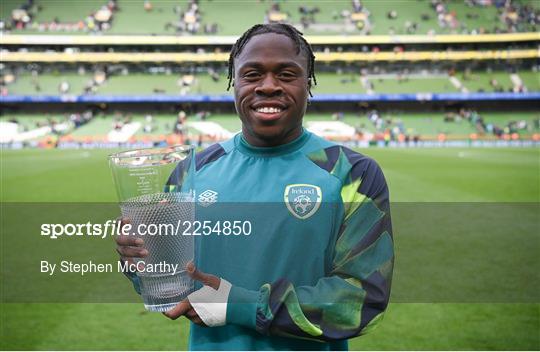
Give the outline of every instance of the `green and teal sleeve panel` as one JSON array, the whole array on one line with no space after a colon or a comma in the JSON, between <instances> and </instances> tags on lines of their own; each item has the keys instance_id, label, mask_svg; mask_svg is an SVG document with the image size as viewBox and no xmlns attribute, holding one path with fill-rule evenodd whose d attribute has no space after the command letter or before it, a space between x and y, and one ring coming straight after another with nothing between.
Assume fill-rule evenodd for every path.
<instances>
[{"instance_id":1,"label":"green and teal sleeve panel","mask_svg":"<svg viewBox=\"0 0 540 352\"><path fill-rule=\"evenodd\" d=\"M334 146L307 156L342 182L341 195L343 203L342 221L337 227L337 234L333 251L331 269L327 276L322 278L313 286L295 286L285 278L263 285L256 291L233 286L229 297L227 323L253 328L265 335L274 335L322 341L342 340L368 333L381 320L389 300L394 255L387 184L380 168L373 160L340 146ZM299 268L291 270L309 270L309 268Z\"/></svg>"},{"instance_id":2,"label":"green and teal sleeve panel","mask_svg":"<svg viewBox=\"0 0 540 352\"><path fill-rule=\"evenodd\" d=\"M140 295L141 294L140 281L139 277L137 276L135 272L128 271L124 271L123 274L132 282L134 290ZM123 261L121 258L120 260L123 262Z\"/></svg>"}]
</instances>

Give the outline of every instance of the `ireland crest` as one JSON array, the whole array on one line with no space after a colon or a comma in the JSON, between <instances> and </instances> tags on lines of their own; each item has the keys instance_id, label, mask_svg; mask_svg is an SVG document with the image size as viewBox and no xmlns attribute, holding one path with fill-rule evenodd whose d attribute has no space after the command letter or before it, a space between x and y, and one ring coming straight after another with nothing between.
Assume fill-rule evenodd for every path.
<instances>
[{"instance_id":1,"label":"ireland crest","mask_svg":"<svg viewBox=\"0 0 540 352\"><path fill-rule=\"evenodd\" d=\"M303 220L310 217L319 209L322 199L322 191L318 186L307 184L292 184L287 186L286 187L284 193L284 201L289 211L296 217Z\"/></svg>"}]
</instances>

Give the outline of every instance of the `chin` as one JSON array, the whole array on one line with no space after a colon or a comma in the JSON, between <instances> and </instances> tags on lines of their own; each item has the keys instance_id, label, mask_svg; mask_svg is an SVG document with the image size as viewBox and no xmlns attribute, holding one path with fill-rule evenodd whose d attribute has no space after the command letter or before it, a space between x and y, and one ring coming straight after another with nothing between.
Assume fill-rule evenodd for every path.
<instances>
[{"instance_id":1,"label":"chin","mask_svg":"<svg viewBox=\"0 0 540 352\"><path fill-rule=\"evenodd\" d=\"M253 137L254 136L258 139L266 141L274 141L284 139L285 135L284 131L279 130L275 130L271 128L262 128L264 129L260 129L253 131L252 132Z\"/></svg>"},{"instance_id":2,"label":"chin","mask_svg":"<svg viewBox=\"0 0 540 352\"><path fill-rule=\"evenodd\" d=\"M255 130L250 131L254 137L269 144L276 145L285 144L293 140L288 140L291 134L294 134L294 130L285 130L281 128L275 128L278 126L269 126L265 128L258 128Z\"/></svg>"}]
</instances>

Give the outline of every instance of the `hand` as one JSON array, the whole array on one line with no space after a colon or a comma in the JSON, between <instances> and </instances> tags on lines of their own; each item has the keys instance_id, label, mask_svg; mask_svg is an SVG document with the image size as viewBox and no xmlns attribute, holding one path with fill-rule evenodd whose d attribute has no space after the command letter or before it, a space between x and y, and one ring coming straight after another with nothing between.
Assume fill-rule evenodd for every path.
<instances>
[{"instance_id":1,"label":"hand","mask_svg":"<svg viewBox=\"0 0 540 352\"><path fill-rule=\"evenodd\" d=\"M191 321L196 324L202 326L207 326L202 320L197 313L193 307L188 299L186 298L169 311L163 313L164 315L173 320L175 320L181 316L184 316ZM218 290L220 286L221 280L220 278L213 275L204 273L198 270L192 262L191 262L186 265L186 270L188 274L192 279L200 282L204 285L213 288L214 290Z\"/></svg>"},{"instance_id":2,"label":"hand","mask_svg":"<svg viewBox=\"0 0 540 352\"><path fill-rule=\"evenodd\" d=\"M120 231L118 236L115 236L115 240L117 245L116 250L120 256L121 260L128 262L130 264L135 264L133 258L142 258L148 256L148 251L144 248L144 241L139 237L132 235L123 235L121 231ZM126 218L121 218L120 226L121 228L126 225L130 223L130 220Z\"/></svg>"}]
</instances>

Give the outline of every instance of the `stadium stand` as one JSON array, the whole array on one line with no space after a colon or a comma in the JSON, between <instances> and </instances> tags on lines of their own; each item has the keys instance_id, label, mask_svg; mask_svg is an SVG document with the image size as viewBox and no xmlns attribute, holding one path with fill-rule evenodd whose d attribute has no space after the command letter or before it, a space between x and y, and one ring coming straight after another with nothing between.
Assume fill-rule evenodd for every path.
<instances>
[{"instance_id":1,"label":"stadium stand","mask_svg":"<svg viewBox=\"0 0 540 352\"><path fill-rule=\"evenodd\" d=\"M71 2L69 7L58 1L4 0L2 4L2 21L0 28L6 33L93 33L116 34L199 34L236 35L249 26L259 22L284 21L296 25L309 34L339 34L352 33L389 35L400 34L433 34L456 33L467 34L535 32L538 25L539 15L533 1L516 1L508 2L503 0L483 1L468 0L464 1L414 1L405 6L399 6L374 0L354 1L339 0L330 2L307 1L303 2L254 2L247 6L241 2L180 1L174 2L160 0L135 1L95 0Z\"/></svg>"},{"instance_id":2,"label":"stadium stand","mask_svg":"<svg viewBox=\"0 0 540 352\"><path fill-rule=\"evenodd\" d=\"M407 7L399 7L376 1L295 2L279 1L260 1L248 7L236 2L188 1L100 1L72 2L68 7L59 1L6 0L1 3L0 24L2 52L0 91L2 98L2 146L39 146L77 147L83 144L103 146L173 143L192 143L201 145L226 138L240 129L225 81L228 52L240 31L257 22L288 22L305 32L316 53L318 82L306 120L306 127L328 138L355 144L442 142L453 140L469 143L479 140L527 143L540 140L540 115L535 107L540 99L538 9L533 1L468 0L464 1L411 1Z\"/></svg>"}]
</instances>

